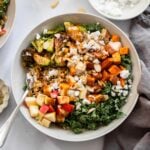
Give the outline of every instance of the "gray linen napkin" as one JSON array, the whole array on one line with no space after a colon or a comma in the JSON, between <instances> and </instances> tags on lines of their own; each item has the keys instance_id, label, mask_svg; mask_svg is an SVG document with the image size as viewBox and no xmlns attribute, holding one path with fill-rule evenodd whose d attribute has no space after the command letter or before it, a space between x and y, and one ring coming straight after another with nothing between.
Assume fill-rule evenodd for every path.
<instances>
[{"instance_id":1,"label":"gray linen napkin","mask_svg":"<svg viewBox=\"0 0 150 150\"><path fill-rule=\"evenodd\" d=\"M105 137L104 146L104 150L150 150L150 6L145 12L138 17L133 20L131 24L130 37L133 42L135 45L138 53L141 60L142 72L142 77L140 83L138 87L138 90L140 94L137 105L131 114L123 124L118 128L114 131L109 134Z\"/></svg>"}]
</instances>

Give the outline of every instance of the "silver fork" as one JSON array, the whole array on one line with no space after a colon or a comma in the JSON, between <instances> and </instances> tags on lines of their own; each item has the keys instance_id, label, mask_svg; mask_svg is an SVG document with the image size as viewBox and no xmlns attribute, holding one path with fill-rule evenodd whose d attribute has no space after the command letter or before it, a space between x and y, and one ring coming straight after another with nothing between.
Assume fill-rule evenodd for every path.
<instances>
[{"instance_id":1,"label":"silver fork","mask_svg":"<svg viewBox=\"0 0 150 150\"><path fill-rule=\"evenodd\" d=\"M30 79L26 79L27 87L27 88L20 100L20 101L17 105L16 107L11 114L4 124L3 124L1 128L0 126L0 146L1 148L4 144L8 134L10 130L12 124L16 116L17 112L18 112L20 107L23 103L25 98L27 95L29 91L30 88L31 90L32 86L31 81Z\"/></svg>"}]
</instances>

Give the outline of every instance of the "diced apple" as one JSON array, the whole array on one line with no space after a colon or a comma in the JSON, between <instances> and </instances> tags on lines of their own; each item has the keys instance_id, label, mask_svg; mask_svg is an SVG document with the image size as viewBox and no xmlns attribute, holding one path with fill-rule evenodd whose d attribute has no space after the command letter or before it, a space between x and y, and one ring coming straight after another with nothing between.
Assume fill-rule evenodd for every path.
<instances>
[{"instance_id":1,"label":"diced apple","mask_svg":"<svg viewBox=\"0 0 150 150\"><path fill-rule=\"evenodd\" d=\"M46 127L49 127L51 123L52 122L46 119L44 117L40 123L42 125Z\"/></svg>"},{"instance_id":2,"label":"diced apple","mask_svg":"<svg viewBox=\"0 0 150 150\"><path fill-rule=\"evenodd\" d=\"M52 89L52 86L48 85L45 85L43 88L43 93L48 96L50 96L50 93Z\"/></svg>"},{"instance_id":3,"label":"diced apple","mask_svg":"<svg viewBox=\"0 0 150 150\"><path fill-rule=\"evenodd\" d=\"M26 97L25 100L25 102L27 106L28 107L32 105L37 105L36 102L36 98L34 97Z\"/></svg>"},{"instance_id":4,"label":"diced apple","mask_svg":"<svg viewBox=\"0 0 150 150\"><path fill-rule=\"evenodd\" d=\"M29 110L31 117L37 117L39 113L39 107L36 105L30 105L29 108Z\"/></svg>"},{"instance_id":5,"label":"diced apple","mask_svg":"<svg viewBox=\"0 0 150 150\"><path fill-rule=\"evenodd\" d=\"M64 104L69 103L69 97L67 96L58 96L57 99L59 104Z\"/></svg>"},{"instance_id":6,"label":"diced apple","mask_svg":"<svg viewBox=\"0 0 150 150\"><path fill-rule=\"evenodd\" d=\"M36 101L37 104L41 106L43 105L45 101L46 95L42 94L38 94Z\"/></svg>"},{"instance_id":7,"label":"diced apple","mask_svg":"<svg viewBox=\"0 0 150 150\"><path fill-rule=\"evenodd\" d=\"M55 103L55 99L51 98L47 96L45 99L44 103L47 105L54 105Z\"/></svg>"},{"instance_id":8,"label":"diced apple","mask_svg":"<svg viewBox=\"0 0 150 150\"><path fill-rule=\"evenodd\" d=\"M51 112L53 113L47 113L44 117L50 121L52 122L56 122L56 112Z\"/></svg>"},{"instance_id":9,"label":"diced apple","mask_svg":"<svg viewBox=\"0 0 150 150\"><path fill-rule=\"evenodd\" d=\"M57 108L56 112L58 116L59 115L66 117L68 116L69 112L68 112L61 108Z\"/></svg>"},{"instance_id":10,"label":"diced apple","mask_svg":"<svg viewBox=\"0 0 150 150\"><path fill-rule=\"evenodd\" d=\"M56 122L64 122L65 121L65 117L60 115L57 115L56 118Z\"/></svg>"},{"instance_id":11,"label":"diced apple","mask_svg":"<svg viewBox=\"0 0 150 150\"><path fill-rule=\"evenodd\" d=\"M43 112L41 113L46 114L49 110L49 106L44 104L44 106L43 104L40 108L40 112Z\"/></svg>"},{"instance_id":12,"label":"diced apple","mask_svg":"<svg viewBox=\"0 0 150 150\"><path fill-rule=\"evenodd\" d=\"M39 119L40 121L44 118L44 114L43 113L39 111L38 117L38 121Z\"/></svg>"}]
</instances>

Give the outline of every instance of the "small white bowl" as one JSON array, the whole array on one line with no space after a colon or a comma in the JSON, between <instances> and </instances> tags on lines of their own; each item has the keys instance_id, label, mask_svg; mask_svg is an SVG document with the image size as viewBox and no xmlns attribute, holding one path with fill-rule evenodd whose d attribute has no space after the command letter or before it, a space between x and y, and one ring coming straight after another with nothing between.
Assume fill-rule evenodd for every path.
<instances>
[{"instance_id":1,"label":"small white bowl","mask_svg":"<svg viewBox=\"0 0 150 150\"><path fill-rule=\"evenodd\" d=\"M4 28L6 29L6 33L4 35L0 36L0 48L5 44L8 38L9 37L13 27L15 18L16 8L16 4L15 0L10 0L10 3L8 7L7 14L8 20L7 20Z\"/></svg>"},{"instance_id":2,"label":"small white bowl","mask_svg":"<svg viewBox=\"0 0 150 150\"><path fill-rule=\"evenodd\" d=\"M1 103L0 106L0 113L2 113L4 109L8 106L9 96L10 92L9 94L9 88L8 87L2 79L0 79L0 92L2 92L3 98L2 102L3 101L2 105Z\"/></svg>"},{"instance_id":3,"label":"small white bowl","mask_svg":"<svg viewBox=\"0 0 150 150\"><path fill-rule=\"evenodd\" d=\"M137 89L141 74L141 71L139 59L136 51L135 48L129 39L124 32L112 23L109 21L101 17L93 16L95 15L76 13L72 13L70 14L66 14L54 17L47 20L43 22L37 26L31 31L29 33L25 38L21 44L16 54L12 68L11 81L12 85L12 89L15 99L16 103L19 103L19 101L23 93L23 89L22 89L25 82L25 72L21 64L21 53L23 49L27 48L27 47L31 41L35 38L36 33L42 33L44 29L50 28L54 28L57 25L64 22L65 21L70 21L74 23L94 23L99 22L102 26L106 27L113 35L113 33L117 34L121 37L123 45L125 45L129 47L131 55L131 57L133 65L133 73L134 77L133 86L130 94L127 100L127 102L122 109L122 111L127 115L125 115L119 119L117 119L110 123L109 125L101 127L99 129L92 131L87 131L83 133L79 134L75 134L71 131L70 130L66 130L56 127L54 127L46 128L38 124L35 120L31 118L29 113L26 107L24 106L21 107L21 112L27 120L29 122L37 129L43 133L54 138L66 141L70 141L74 142L90 140L103 136L110 132L120 125L129 115L132 111L137 101L138 96Z\"/></svg>"},{"instance_id":4,"label":"small white bowl","mask_svg":"<svg viewBox=\"0 0 150 150\"><path fill-rule=\"evenodd\" d=\"M150 0L140 0L140 2L136 4L133 8L125 8L123 11L122 15L118 16L114 16L106 13L100 10L99 6L100 6L99 0L89 0L89 2L93 8L97 11L103 16L110 19L117 20L126 20L131 19L139 15L147 8L150 3ZM113 12L113 9L112 10Z\"/></svg>"}]
</instances>

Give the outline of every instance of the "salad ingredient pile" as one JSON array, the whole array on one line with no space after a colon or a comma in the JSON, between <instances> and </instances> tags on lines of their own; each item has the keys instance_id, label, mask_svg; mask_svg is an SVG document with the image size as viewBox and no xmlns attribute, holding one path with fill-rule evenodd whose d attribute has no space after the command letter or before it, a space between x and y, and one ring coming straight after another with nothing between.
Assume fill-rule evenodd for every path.
<instances>
[{"instance_id":1,"label":"salad ingredient pile","mask_svg":"<svg viewBox=\"0 0 150 150\"><path fill-rule=\"evenodd\" d=\"M27 48L23 50L21 55L22 59L22 64L25 69L27 78L33 83L33 86L25 100L25 104L29 110L31 116L40 124L46 127L50 127L51 124L56 125L65 129L70 129L75 133L80 133L86 130L94 130L101 126L106 125L113 121L115 119L120 117L121 113L121 108L125 103L132 85L132 65L128 47L122 45L119 35L113 34L111 35L107 29L98 23L88 24L74 24L70 22L64 22L64 23L51 30L52 29L44 29L43 33L35 35L36 37Z\"/></svg>"}]
</instances>

